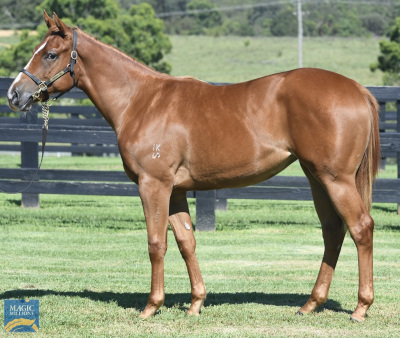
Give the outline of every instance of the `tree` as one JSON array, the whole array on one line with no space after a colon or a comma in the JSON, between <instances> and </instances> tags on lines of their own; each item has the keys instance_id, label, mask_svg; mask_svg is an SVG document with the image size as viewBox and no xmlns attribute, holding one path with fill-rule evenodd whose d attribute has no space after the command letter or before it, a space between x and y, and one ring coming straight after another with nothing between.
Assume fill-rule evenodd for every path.
<instances>
[{"instance_id":1,"label":"tree","mask_svg":"<svg viewBox=\"0 0 400 338\"><path fill-rule=\"evenodd\" d=\"M217 7L209 0L192 0L187 4L186 9L189 11L200 11L197 13L189 15L196 19L196 23L189 34L204 34L207 30L222 25L222 18L220 13L214 9Z\"/></svg>"},{"instance_id":2,"label":"tree","mask_svg":"<svg viewBox=\"0 0 400 338\"><path fill-rule=\"evenodd\" d=\"M170 73L172 66L163 60L164 54L169 53L172 47L168 36L164 34L164 25L162 20L155 18L155 12L149 4L133 5L127 14L118 15L119 8L115 0L46 0L37 8L46 8L51 5L60 10L61 15L57 13L68 25L73 23L95 37L104 42L112 45L138 60L161 72ZM0 53L0 76L8 76L20 70L31 56L33 48L39 43L41 38L47 31L47 25L43 24L38 27L38 36L32 36L27 33L21 34L20 43L9 48ZM78 7L82 12L82 16L78 16Z\"/></svg>"},{"instance_id":3,"label":"tree","mask_svg":"<svg viewBox=\"0 0 400 338\"><path fill-rule=\"evenodd\" d=\"M117 0L44 0L37 8L38 12L42 12L44 8L49 13L56 12L60 18L68 18L75 23L83 18L92 17L103 20L110 19L117 19L119 12L119 5Z\"/></svg>"},{"instance_id":4,"label":"tree","mask_svg":"<svg viewBox=\"0 0 400 338\"><path fill-rule=\"evenodd\" d=\"M162 20L155 18L155 13L152 7L149 4L143 3L139 5L132 5L128 15L123 15L121 22L124 33L125 32L127 39L121 49L131 55L134 55L136 59L154 68L159 71L169 74L172 68L170 64L162 60L163 56L171 51L172 47L170 40L164 33L165 28Z\"/></svg>"},{"instance_id":5,"label":"tree","mask_svg":"<svg viewBox=\"0 0 400 338\"><path fill-rule=\"evenodd\" d=\"M42 0L0 0L0 24L5 27L22 28L30 28L32 29L36 27L41 18L36 11L35 8Z\"/></svg>"},{"instance_id":6,"label":"tree","mask_svg":"<svg viewBox=\"0 0 400 338\"><path fill-rule=\"evenodd\" d=\"M385 74L383 80L385 85L400 85L400 17L396 18L395 25L391 29L389 36L389 40L383 40L379 42L381 55L378 56L378 61L370 65L371 70L374 71L378 69L382 70Z\"/></svg>"},{"instance_id":7,"label":"tree","mask_svg":"<svg viewBox=\"0 0 400 338\"><path fill-rule=\"evenodd\" d=\"M278 36L284 36L288 35L293 36L297 35L298 24L297 23L297 19L294 15L295 11L294 7L290 3L284 7L273 17L271 27L271 31L273 35Z\"/></svg>"},{"instance_id":8,"label":"tree","mask_svg":"<svg viewBox=\"0 0 400 338\"><path fill-rule=\"evenodd\" d=\"M29 30L26 30L21 33L20 40L21 41L18 45L14 45L6 49L0 53L0 76L8 76L24 67L29 59L31 58L33 46L37 45L37 37L29 34Z\"/></svg>"}]
</instances>

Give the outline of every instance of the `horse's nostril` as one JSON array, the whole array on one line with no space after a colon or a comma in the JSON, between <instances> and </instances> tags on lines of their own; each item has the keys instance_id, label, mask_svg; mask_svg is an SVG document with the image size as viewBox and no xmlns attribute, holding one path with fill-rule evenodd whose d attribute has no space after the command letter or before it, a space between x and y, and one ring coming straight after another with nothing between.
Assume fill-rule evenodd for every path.
<instances>
[{"instance_id":1,"label":"horse's nostril","mask_svg":"<svg viewBox=\"0 0 400 338\"><path fill-rule=\"evenodd\" d=\"M10 88L7 94L8 103L10 108L15 111L19 110L19 106L21 101L21 96L18 90Z\"/></svg>"},{"instance_id":2,"label":"horse's nostril","mask_svg":"<svg viewBox=\"0 0 400 338\"><path fill-rule=\"evenodd\" d=\"M19 103L19 94L17 90L14 93L14 94L11 101L13 103L11 104L18 105Z\"/></svg>"},{"instance_id":3,"label":"horse's nostril","mask_svg":"<svg viewBox=\"0 0 400 338\"><path fill-rule=\"evenodd\" d=\"M19 100L20 102L19 97L20 99L19 95L18 90L16 90L11 98L10 102L11 102L12 105L17 106L19 105Z\"/></svg>"}]
</instances>

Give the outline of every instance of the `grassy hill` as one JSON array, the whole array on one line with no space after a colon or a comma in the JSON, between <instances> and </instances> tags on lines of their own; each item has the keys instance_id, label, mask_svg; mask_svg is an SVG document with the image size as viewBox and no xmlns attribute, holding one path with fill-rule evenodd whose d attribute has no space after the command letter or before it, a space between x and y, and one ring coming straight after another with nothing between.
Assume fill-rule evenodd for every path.
<instances>
[{"instance_id":1,"label":"grassy hill","mask_svg":"<svg viewBox=\"0 0 400 338\"><path fill-rule=\"evenodd\" d=\"M240 82L283 71L289 70L297 67L297 39L293 37L246 37L228 36L220 37L198 36L170 36L173 46L173 50L166 58L173 66L172 74L177 76L188 75L207 81L222 82ZM372 74L368 66L376 60L379 53L379 44L380 37L356 38L309 37L304 39L303 48L303 66L323 68L337 72L354 79L364 85L382 85L382 73L378 71ZM0 50L12 43L17 43L17 36L6 31L0 31Z\"/></svg>"},{"instance_id":2,"label":"grassy hill","mask_svg":"<svg viewBox=\"0 0 400 338\"><path fill-rule=\"evenodd\" d=\"M177 76L188 75L207 81L224 82L238 82L248 80L266 75L297 68L297 39L292 37L243 37L229 36L219 37L197 36L171 36L173 50L166 58L173 66L172 74ZM369 68L370 63L376 61L379 51L379 44L380 37L360 38L340 38L325 37L321 38L305 38L303 44L303 66L323 68L337 72L354 79L364 85L382 85L382 72L372 73Z\"/></svg>"}]
</instances>

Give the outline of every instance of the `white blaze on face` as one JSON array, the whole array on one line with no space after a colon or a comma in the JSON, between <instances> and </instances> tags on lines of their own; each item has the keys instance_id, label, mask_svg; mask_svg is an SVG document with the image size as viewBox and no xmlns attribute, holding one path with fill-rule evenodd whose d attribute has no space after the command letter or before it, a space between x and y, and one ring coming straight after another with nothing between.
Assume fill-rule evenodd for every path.
<instances>
[{"instance_id":1,"label":"white blaze on face","mask_svg":"<svg viewBox=\"0 0 400 338\"><path fill-rule=\"evenodd\" d=\"M10 100L13 98L15 90L15 85L19 82L21 78L23 73L21 72L20 72L11 85L8 90L7 95L8 99ZM48 41L46 41L39 47L33 55L30 60L24 68L27 69L30 65L33 59L39 52L44 49Z\"/></svg>"},{"instance_id":2,"label":"white blaze on face","mask_svg":"<svg viewBox=\"0 0 400 338\"><path fill-rule=\"evenodd\" d=\"M27 64L24 68L25 69L27 69L30 65L35 56L42 50L44 49L47 43L47 41L41 45L33 55ZM14 81L14 82L18 82L21 78L22 74L22 72L20 72Z\"/></svg>"}]
</instances>

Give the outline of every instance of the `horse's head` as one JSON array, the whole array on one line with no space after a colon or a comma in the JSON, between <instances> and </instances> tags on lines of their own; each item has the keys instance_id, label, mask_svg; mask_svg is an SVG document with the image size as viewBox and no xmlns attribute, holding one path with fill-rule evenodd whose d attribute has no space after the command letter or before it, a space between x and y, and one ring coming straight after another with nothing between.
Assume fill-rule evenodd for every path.
<instances>
[{"instance_id":1,"label":"horse's head","mask_svg":"<svg viewBox=\"0 0 400 338\"><path fill-rule=\"evenodd\" d=\"M74 49L74 39L76 45L76 33L69 27L62 22L54 12L52 20L44 10L44 18L49 30L41 43L33 50L33 55L28 63L11 85L8 91L7 95L10 108L15 111L29 111L33 103L38 101L47 100L49 95L57 93L63 93L69 90L75 85L74 66L77 55L76 51L72 52ZM72 76L61 76L68 73Z\"/></svg>"}]
</instances>

